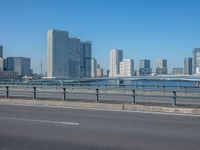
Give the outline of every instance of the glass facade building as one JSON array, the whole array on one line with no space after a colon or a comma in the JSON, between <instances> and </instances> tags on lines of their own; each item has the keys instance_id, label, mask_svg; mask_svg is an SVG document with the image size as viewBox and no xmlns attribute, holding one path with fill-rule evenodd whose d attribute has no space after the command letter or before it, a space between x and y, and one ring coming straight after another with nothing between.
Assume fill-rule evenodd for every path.
<instances>
[{"instance_id":1,"label":"glass facade building","mask_svg":"<svg viewBox=\"0 0 200 150\"><path fill-rule=\"evenodd\" d=\"M139 75L150 75L152 73L152 69L150 64L150 60L146 59L142 59L144 60L140 60L139 65Z\"/></svg>"},{"instance_id":2,"label":"glass facade building","mask_svg":"<svg viewBox=\"0 0 200 150\"><path fill-rule=\"evenodd\" d=\"M23 76L30 75L31 73L31 60L30 58L20 57L7 57L6 60L6 71L12 71L17 72L19 76Z\"/></svg>"},{"instance_id":3,"label":"glass facade building","mask_svg":"<svg viewBox=\"0 0 200 150\"><path fill-rule=\"evenodd\" d=\"M66 31L52 29L48 31L48 48L47 75L49 77L61 78L70 79L76 79L80 78L89 77L91 76L91 53L92 49L91 42L81 42L80 39L76 38L70 38L68 32Z\"/></svg>"},{"instance_id":4,"label":"glass facade building","mask_svg":"<svg viewBox=\"0 0 200 150\"><path fill-rule=\"evenodd\" d=\"M190 57L186 58L184 58L184 74L187 75L192 75L192 58Z\"/></svg>"}]
</instances>

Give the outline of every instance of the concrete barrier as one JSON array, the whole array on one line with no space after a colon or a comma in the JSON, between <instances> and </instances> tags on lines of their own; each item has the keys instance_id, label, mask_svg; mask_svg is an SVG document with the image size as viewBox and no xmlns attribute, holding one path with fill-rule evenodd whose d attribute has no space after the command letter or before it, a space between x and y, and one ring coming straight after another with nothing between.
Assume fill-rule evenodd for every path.
<instances>
[{"instance_id":1,"label":"concrete barrier","mask_svg":"<svg viewBox=\"0 0 200 150\"><path fill-rule=\"evenodd\" d=\"M157 112L172 113L181 114L185 114L200 115L200 109L198 108L179 108L178 106L174 107L170 107L156 106L151 106L139 105L135 105L125 104L124 107L125 110L139 111L152 112Z\"/></svg>"},{"instance_id":2,"label":"concrete barrier","mask_svg":"<svg viewBox=\"0 0 200 150\"><path fill-rule=\"evenodd\" d=\"M36 100L31 100L13 99L0 99L0 104L20 104L27 105L46 106L51 106L66 107L79 108L98 109L118 110L139 111L150 112L155 112L172 113L183 114L200 115L200 108L179 108L178 106L174 107L153 106L140 105L136 104L113 104L103 103L85 102L74 102L64 101L60 101Z\"/></svg>"}]
</instances>

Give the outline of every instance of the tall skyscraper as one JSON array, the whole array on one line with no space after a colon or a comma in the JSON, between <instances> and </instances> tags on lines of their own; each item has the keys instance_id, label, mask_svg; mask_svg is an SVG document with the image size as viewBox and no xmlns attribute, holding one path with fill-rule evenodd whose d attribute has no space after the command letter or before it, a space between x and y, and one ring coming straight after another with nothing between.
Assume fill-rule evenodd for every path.
<instances>
[{"instance_id":1,"label":"tall skyscraper","mask_svg":"<svg viewBox=\"0 0 200 150\"><path fill-rule=\"evenodd\" d=\"M68 55L64 58L68 60L68 65L67 63L68 67L67 66L68 70L69 71L65 72L68 76L68 78L73 78L75 79L80 78L80 50L81 52L80 47L80 39L74 38L69 38L68 41L68 46L69 46L67 51L68 53ZM65 76L64 78L66 78Z\"/></svg>"},{"instance_id":2,"label":"tall skyscraper","mask_svg":"<svg viewBox=\"0 0 200 150\"><path fill-rule=\"evenodd\" d=\"M81 76L82 78L86 77L87 78L91 77L91 64L92 48L92 43L89 41L85 41L87 42L81 42L81 53L80 51L81 57Z\"/></svg>"},{"instance_id":3,"label":"tall skyscraper","mask_svg":"<svg viewBox=\"0 0 200 150\"><path fill-rule=\"evenodd\" d=\"M144 59L142 60L140 60L139 67L139 74L142 75L148 75L152 73L152 69L150 65L150 60Z\"/></svg>"},{"instance_id":4,"label":"tall skyscraper","mask_svg":"<svg viewBox=\"0 0 200 150\"><path fill-rule=\"evenodd\" d=\"M6 71L12 71L17 72L19 76L21 76L30 75L31 73L31 60L30 58L20 57L7 57L6 60Z\"/></svg>"},{"instance_id":5,"label":"tall skyscraper","mask_svg":"<svg viewBox=\"0 0 200 150\"><path fill-rule=\"evenodd\" d=\"M167 64L167 60L165 59L158 59L156 62L156 74L167 74L168 72Z\"/></svg>"},{"instance_id":6,"label":"tall skyscraper","mask_svg":"<svg viewBox=\"0 0 200 150\"><path fill-rule=\"evenodd\" d=\"M134 61L131 59L125 59L121 62L120 63L120 76L124 77L133 76L134 72Z\"/></svg>"},{"instance_id":7,"label":"tall skyscraper","mask_svg":"<svg viewBox=\"0 0 200 150\"><path fill-rule=\"evenodd\" d=\"M91 75L91 42L81 42L80 39L74 38L70 38L67 31L65 31L52 29L48 31L48 71L47 76L50 77L62 78L73 79L77 79L81 77L90 77Z\"/></svg>"},{"instance_id":8,"label":"tall skyscraper","mask_svg":"<svg viewBox=\"0 0 200 150\"><path fill-rule=\"evenodd\" d=\"M97 60L94 58L92 58L91 61L91 77L96 77L97 75Z\"/></svg>"},{"instance_id":9,"label":"tall skyscraper","mask_svg":"<svg viewBox=\"0 0 200 150\"><path fill-rule=\"evenodd\" d=\"M48 31L48 51L47 58L48 56L47 64L48 62L47 69L47 76L50 77L65 78L69 77L68 71L69 69L69 55L71 55L69 52L69 39L68 32L59 30L55 30L53 29Z\"/></svg>"},{"instance_id":10,"label":"tall skyscraper","mask_svg":"<svg viewBox=\"0 0 200 150\"><path fill-rule=\"evenodd\" d=\"M192 58L190 57L186 58L184 58L184 74L187 75L192 75Z\"/></svg>"},{"instance_id":11,"label":"tall skyscraper","mask_svg":"<svg viewBox=\"0 0 200 150\"><path fill-rule=\"evenodd\" d=\"M111 77L115 77L119 76L120 72L120 63L123 59L123 50L113 49L110 51L109 68L110 72L109 76Z\"/></svg>"},{"instance_id":12,"label":"tall skyscraper","mask_svg":"<svg viewBox=\"0 0 200 150\"><path fill-rule=\"evenodd\" d=\"M0 45L0 58L3 58L3 46Z\"/></svg>"},{"instance_id":13,"label":"tall skyscraper","mask_svg":"<svg viewBox=\"0 0 200 150\"><path fill-rule=\"evenodd\" d=\"M194 48L193 51L193 74L200 74L200 48Z\"/></svg>"}]
</instances>

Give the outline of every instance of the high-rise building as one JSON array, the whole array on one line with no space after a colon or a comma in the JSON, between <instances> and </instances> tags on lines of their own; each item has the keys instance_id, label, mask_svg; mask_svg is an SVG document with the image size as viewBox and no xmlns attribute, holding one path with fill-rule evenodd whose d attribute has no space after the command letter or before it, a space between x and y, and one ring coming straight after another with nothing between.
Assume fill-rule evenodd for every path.
<instances>
[{"instance_id":1,"label":"high-rise building","mask_svg":"<svg viewBox=\"0 0 200 150\"><path fill-rule=\"evenodd\" d=\"M20 57L7 57L6 60L6 71L12 71L17 72L19 76L21 76L30 75L31 73L31 60L30 58Z\"/></svg>"},{"instance_id":2,"label":"high-rise building","mask_svg":"<svg viewBox=\"0 0 200 150\"><path fill-rule=\"evenodd\" d=\"M150 60L144 59L142 60L140 60L139 67L139 75L150 75L152 73L152 69L150 65Z\"/></svg>"},{"instance_id":3,"label":"high-rise building","mask_svg":"<svg viewBox=\"0 0 200 150\"><path fill-rule=\"evenodd\" d=\"M0 58L3 58L3 46L0 45Z\"/></svg>"},{"instance_id":4,"label":"high-rise building","mask_svg":"<svg viewBox=\"0 0 200 150\"><path fill-rule=\"evenodd\" d=\"M80 39L74 38L69 38L68 41L68 46L67 50L68 54L64 56L66 57L65 58L67 62L66 64L68 69L66 73L65 71L65 75L68 75L66 76L61 77L64 78L72 78L76 79L80 78L80 56L81 58L80 53Z\"/></svg>"},{"instance_id":5,"label":"high-rise building","mask_svg":"<svg viewBox=\"0 0 200 150\"><path fill-rule=\"evenodd\" d=\"M200 74L200 48L194 48L193 51L193 74Z\"/></svg>"},{"instance_id":6,"label":"high-rise building","mask_svg":"<svg viewBox=\"0 0 200 150\"><path fill-rule=\"evenodd\" d=\"M120 63L120 76L124 77L133 76L134 72L134 61L131 59L125 59L121 62Z\"/></svg>"},{"instance_id":7,"label":"high-rise building","mask_svg":"<svg viewBox=\"0 0 200 150\"><path fill-rule=\"evenodd\" d=\"M94 58L92 58L91 61L91 77L96 77L97 75L97 60Z\"/></svg>"},{"instance_id":8,"label":"high-rise building","mask_svg":"<svg viewBox=\"0 0 200 150\"><path fill-rule=\"evenodd\" d=\"M186 58L184 58L184 74L187 75L192 75L192 58L190 57Z\"/></svg>"},{"instance_id":9,"label":"high-rise building","mask_svg":"<svg viewBox=\"0 0 200 150\"><path fill-rule=\"evenodd\" d=\"M48 31L48 63L47 68L48 66L47 72L47 76L50 77L62 78L73 79L77 79L81 77L90 77L91 75L91 42L81 42L80 39L74 38L70 38L67 31L65 31L52 29Z\"/></svg>"},{"instance_id":10,"label":"high-rise building","mask_svg":"<svg viewBox=\"0 0 200 150\"><path fill-rule=\"evenodd\" d=\"M165 59L158 59L156 62L156 74L167 74L168 72L167 64L167 60Z\"/></svg>"},{"instance_id":11,"label":"high-rise building","mask_svg":"<svg viewBox=\"0 0 200 150\"><path fill-rule=\"evenodd\" d=\"M71 55L69 52L69 39L68 32L59 30L55 30L53 29L48 31L48 51L47 56L48 54L47 67L47 76L50 77L65 78L69 77L68 71L69 69L69 55Z\"/></svg>"},{"instance_id":12,"label":"high-rise building","mask_svg":"<svg viewBox=\"0 0 200 150\"><path fill-rule=\"evenodd\" d=\"M120 63L123 59L123 50L113 49L110 51L109 68L110 71L109 76L111 77L115 77L119 76L120 72Z\"/></svg>"},{"instance_id":13,"label":"high-rise building","mask_svg":"<svg viewBox=\"0 0 200 150\"><path fill-rule=\"evenodd\" d=\"M81 76L82 78L86 77L87 78L91 77L91 64L92 48L92 43L89 41L85 41L87 42L81 42L81 49L80 53L81 57L80 58L81 64L80 68L81 66Z\"/></svg>"}]
</instances>

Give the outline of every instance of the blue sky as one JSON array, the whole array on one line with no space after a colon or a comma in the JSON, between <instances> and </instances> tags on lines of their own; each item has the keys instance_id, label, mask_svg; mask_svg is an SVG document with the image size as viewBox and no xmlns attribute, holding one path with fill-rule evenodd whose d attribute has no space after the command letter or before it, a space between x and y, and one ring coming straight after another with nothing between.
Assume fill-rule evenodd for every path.
<instances>
[{"instance_id":1,"label":"blue sky","mask_svg":"<svg viewBox=\"0 0 200 150\"><path fill-rule=\"evenodd\" d=\"M139 59L151 59L153 67L157 58L164 58L168 59L168 67L183 67L183 61L184 57L192 56L192 49L196 47L200 47L200 0L0 0L0 45L4 45L4 57L13 56L18 56L31 57L33 70L40 73L40 62L42 58L45 68L46 66L47 44L47 31L52 28L67 30L71 36L76 36L84 40L91 40L93 45L93 55L104 69L108 69L109 57L109 50L113 48L124 49L124 58L132 58L135 62L135 69L137 69Z\"/></svg>"}]
</instances>

